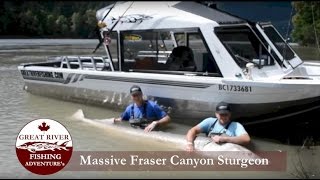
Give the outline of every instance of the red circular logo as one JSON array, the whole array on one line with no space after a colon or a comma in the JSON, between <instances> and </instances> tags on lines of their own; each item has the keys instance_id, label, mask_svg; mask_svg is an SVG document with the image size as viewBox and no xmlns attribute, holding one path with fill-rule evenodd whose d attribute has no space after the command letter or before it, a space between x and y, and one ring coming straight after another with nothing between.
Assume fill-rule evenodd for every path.
<instances>
[{"instance_id":1,"label":"red circular logo","mask_svg":"<svg viewBox=\"0 0 320 180\"><path fill-rule=\"evenodd\" d=\"M73 151L71 136L65 127L57 121L49 119L38 119L28 123L28 124L23 127L18 136L16 142L16 152L19 160L22 165L28 170L36 174L43 175L47 175L55 173L61 170L66 166L70 159Z\"/></svg>"}]
</instances>

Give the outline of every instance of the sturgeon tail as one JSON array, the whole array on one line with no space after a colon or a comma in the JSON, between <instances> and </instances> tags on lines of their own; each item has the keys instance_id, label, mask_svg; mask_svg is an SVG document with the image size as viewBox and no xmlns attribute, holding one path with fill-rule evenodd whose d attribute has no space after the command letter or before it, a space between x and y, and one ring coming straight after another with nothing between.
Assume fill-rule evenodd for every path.
<instances>
[{"instance_id":1,"label":"sturgeon tail","mask_svg":"<svg viewBox=\"0 0 320 180\"><path fill-rule=\"evenodd\" d=\"M71 117L72 119L77 120L81 120L85 119L85 117L82 109L78 109Z\"/></svg>"}]
</instances>

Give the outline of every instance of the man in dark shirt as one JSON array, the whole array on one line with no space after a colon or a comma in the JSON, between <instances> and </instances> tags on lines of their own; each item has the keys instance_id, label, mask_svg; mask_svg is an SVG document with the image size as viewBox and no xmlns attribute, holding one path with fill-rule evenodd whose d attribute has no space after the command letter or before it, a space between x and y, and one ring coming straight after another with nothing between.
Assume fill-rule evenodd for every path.
<instances>
[{"instance_id":1,"label":"man in dark shirt","mask_svg":"<svg viewBox=\"0 0 320 180\"><path fill-rule=\"evenodd\" d=\"M120 117L115 119L114 122L121 121L128 121L133 124L143 124L142 128L143 127L145 132L149 132L153 130L156 126L166 125L170 122L170 118L168 114L159 107L155 102L148 100L144 100L143 98L143 94L141 88L135 85L130 88L130 91L131 97L134 103L129 105L121 115Z\"/></svg>"}]
</instances>

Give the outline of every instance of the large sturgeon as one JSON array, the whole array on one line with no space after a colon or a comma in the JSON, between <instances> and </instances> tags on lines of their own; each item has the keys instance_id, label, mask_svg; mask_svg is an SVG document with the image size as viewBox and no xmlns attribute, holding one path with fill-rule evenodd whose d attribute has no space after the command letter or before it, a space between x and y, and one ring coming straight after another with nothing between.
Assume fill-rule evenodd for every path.
<instances>
[{"instance_id":1,"label":"large sturgeon","mask_svg":"<svg viewBox=\"0 0 320 180\"><path fill-rule=\"evenodd\" d=\"M168 132L158 131L145 132L139 128L133 128L129 126L126 126L121 123L121 124L114 123L113 118L105 119L92 119L86 118L82 110L80 109L71 116L72 119L79 120L92 125L98 127L127 134L128 135L134 137L139 137L143 138L164 143L171 143L175 144L178 149L185 150L186 144L185 135ZM229 153L229 155L235 156L243 158L259 158L257 155L248 149L240 145L231 143L216 144L208 137L197 136L194 142L195 149L199 152L217 151L218 152L237 152L235 153ZM203 153L206 154L208 153ZM215 154L217 153L212 153Z\"/></svg>"}]
</instances>

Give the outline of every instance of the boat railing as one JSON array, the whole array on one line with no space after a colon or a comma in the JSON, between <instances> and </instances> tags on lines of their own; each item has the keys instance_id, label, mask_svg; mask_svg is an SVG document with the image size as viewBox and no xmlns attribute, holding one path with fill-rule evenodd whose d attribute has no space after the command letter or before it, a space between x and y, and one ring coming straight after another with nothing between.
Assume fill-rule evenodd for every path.
<instances>
[{"instance_id":1,"label":"boat railing","mask_svg":"<svg viewBox=\"0 0 320 180\"><path fill-rule=\"evenodd\" d=\"M89 70L100 71L114 71L114 69L111 62L110 61L107 57L97 56L63 56L62 55L61 60L60 68L77 69Z\"/></svg>"}]
</instances>

